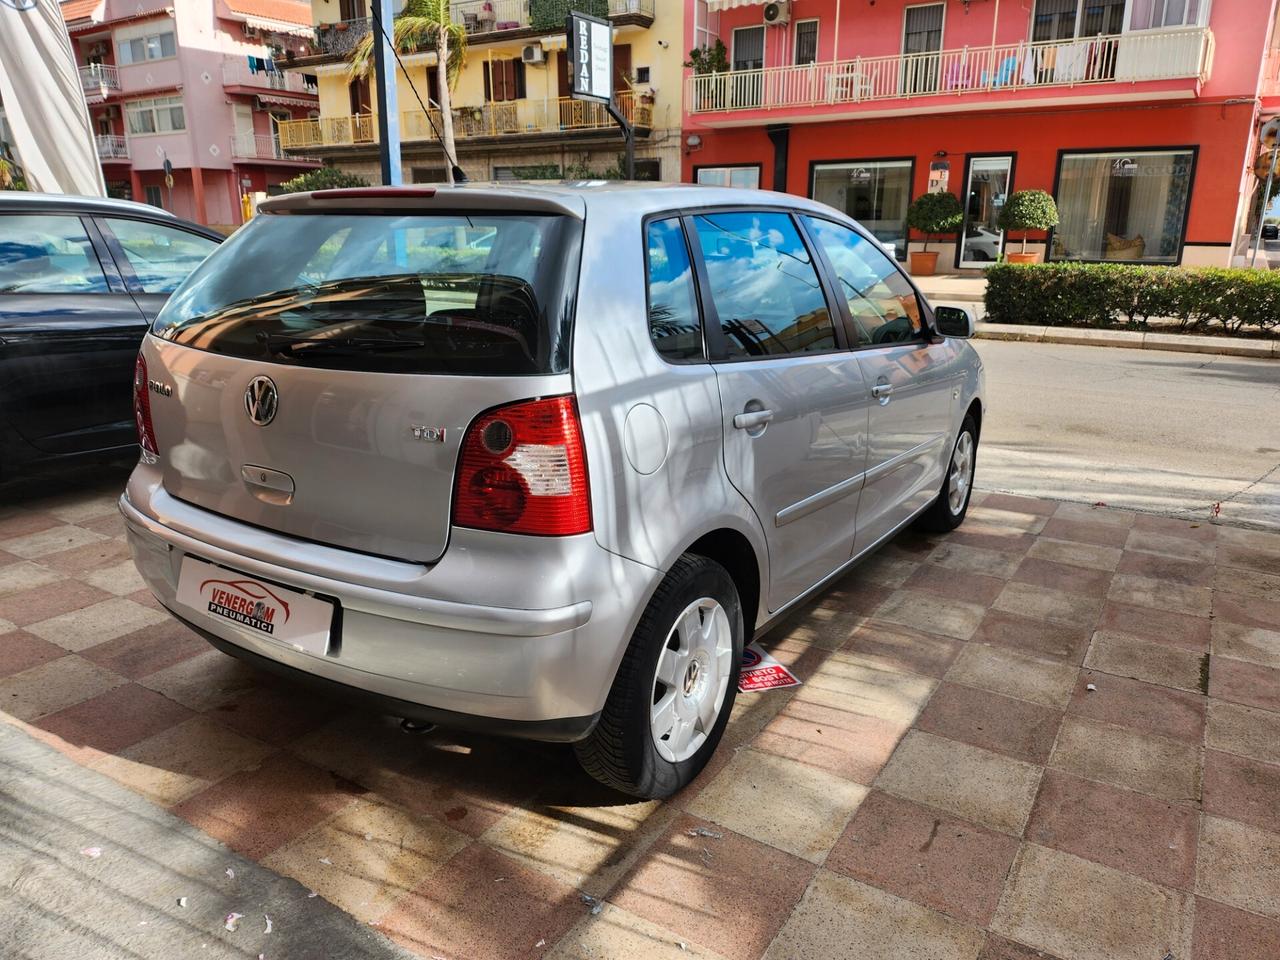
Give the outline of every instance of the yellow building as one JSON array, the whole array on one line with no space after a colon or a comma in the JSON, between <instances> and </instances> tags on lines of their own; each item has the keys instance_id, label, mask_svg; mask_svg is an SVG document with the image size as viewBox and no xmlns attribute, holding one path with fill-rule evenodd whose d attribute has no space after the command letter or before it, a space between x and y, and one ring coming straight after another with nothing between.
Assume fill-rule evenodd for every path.
<instances>
[{"instance_id":1,"label":"yellow building","mask_svg":"<svg viewBox=\"0 0 1280 960\"><path fill-rule=\"evenodd\" d=\"M453 0L452 17L468 31L468 58L452 92L453 118L459 164L473 180L578 176L619 168L624 146L621 131L602 105L569 98L564 19L569 8L606 14L614 27L615 102L636 128L637 177L679 181L683 38L683 2L671 0ZM281 146L293 154L322 157L344 170L379 182L377 103L373 80L349 82L347 54L371 28L366 0L311 0L317 53L280 63L286 69L315 75L319 83L319 117L280 123ZM446 162L435 131L438 127L436 55L432 52L402 55L405 70L397 69L404 183L442 181ZM431 111L430 120L419 103L419 98Z\"/></svg>"}]
</instances>

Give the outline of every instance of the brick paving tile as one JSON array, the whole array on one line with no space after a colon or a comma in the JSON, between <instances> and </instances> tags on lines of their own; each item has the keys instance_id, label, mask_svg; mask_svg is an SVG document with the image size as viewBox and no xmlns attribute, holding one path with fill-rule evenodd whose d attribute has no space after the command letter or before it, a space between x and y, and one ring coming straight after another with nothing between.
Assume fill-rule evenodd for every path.
<instances>
[{"instance_id":1,"label":"brick paving tile","mask_svg":"<svg viewBox=\"0 0 1280 960\"><path fill-rule=\"evenodd\" d=\"M60 524L42 530L11 538L0 540L0 548L13 555L30 560L34 560L63 551L96 543L109 539L86 529L69 524Z\"/></svg>"},{"instance_id":2,"label":"brick paving tile","mask_svg":"<svg viewBox=\"0 0 1280 960\"><path fill-rule=\"evenodd\" d=\"M821 863L868 792L868 788L797 761L746 748L737 753L714 780L704 788L687 808L689 813L812 862Z\"/></svg>"},{"instance_id":3,"label":"brick paving tile","mask_svg":"<svg viewBox=\"0 0 1280 960\"><path fill-rule=\"evenodd\" d=\"M958 641L884 621L870 619L855 629L843 648L844 652L856 662L878 669L915 673L933 677L942 677L959 652L961 645Z\"/></svg>"},{"instance_id":4,"label":"brick paving tile","mask_svg":"<svg viewBox=\"0 0 1280 960\"><path fill-rule=\"evenodd\" d=\"M1003 579L1009 578L1022 561L1021 555L983 548L954 543L948 540L939 544L927 559L930 564L953 570Z\"/></svg>"},{"instance_id":5,"label":"brick paving tile","mask_svg":"<svg viewBox=\"0 0 1280 960\"><path fill-rule=\"evenodd\" d=\"M1107 523L1125 527L1133 527L1139 515L1132 512L1109 508L1103 505L1064 502L1058 504L1053 514L1055 517L1087 523Z\"/></svg>"},{"instance_id":6,"label":"brick paving tile","mask_svg":"<svg viewBox=\"0 0 1280 960\"><path fill-rule=\"evenodd\" d=\"M1215 620L1212 626L1211 640L1212 650L1215 656L1232 658L1280 669L1280 631L1238 625Z\"/></svg>"},{"instance_id":7,"label":"brick paving tile","mask_svg":"<svg viewBox=\"0 0 1280 960\"><path fill-rule=\"evenodd\" d=\"M983 503L984 506L995 509L1002 509L1035 514L1042 516L1052 516L1057 506L1055 502L1009 494L988 493Z\"/></svg>"},{"instance_id":8,"label":"brick paving tile","mask_svg":"<svg viewBox=\"0 0 1280 960\"><path fill-rule=\"evenodd\" d=\"M232 700L243 691L252 688L262 680L262 674L241 661L213 649L207 649L171 666L143 676L138 680L141 684L193 710L203 712Z\"/></svg>"},{"instance_id":9,"label":"brick paving tile","mask_svg":"<svg viewBox=\"0 0 1280 960\"><path fill-rule=\"evenodd\" d=\"M988 933L984 946L977 960L1061 960L1043 951L1011 941L992 933Z\"/></svg>"},{"instance_id":10,"label":"brick paving tile","mask_svg":"<svg viewBox=\"0 0 1280 960\"><path fill-rule=\"evenodd\" d=\"M1273 711L1280 711L1280 668L1271 667L1223 657L1213 657L1210 663L1209 692L1211 696Z\"/></svg>"},{"instance_id":11,"label":"brick paving tile","mask_svg":"<svg viewBox=\"0 0 1280 960\"><path fill-rule=\"evenodd\" d=\"M993 604L993 608L1011 614L1030 618L1074 625L1090 624L1095 620L1102 605L1101 598L1084 596L1032 584L1014 581L1007 584Z\"/></svg>"},{"instance_id":12,"label":"brick paving tile","mask_svg":"<svg viewBox=\"0 0 1280 960\"><path fill-rule=\"evenodd\" d=\"M1280 835L1232 820L1205 814L1202 822L1198 852L1196 892L1211 899L1273 918L1280 918Z\"/></svg>"},{"instance_id":13,"label":"brick paving tile","mask_svg":"<svg viewBox=\"0 0 1280 960\"><path fill-rule=\"evenodd\" d=\"M63 580L61 574L33 561L24 561L14 558L11 563L0 556L0 599Z\"/></svg>"},{"instance_id":14,"label":"brick paving tile","mask_svg":"<svg viewBox=\"0 0 1280 960\"><path fill-rule=\"evenodd\" d=\"M1111 578L1109 571L1097 570L1057 563L1032 557L1025 557L1010 577L1015 581L1050 588L1071 594L1078 594L1091 597L1101 597L1106 594Z\"/></svg>"},{"instance_id":15,"label":"brick paving tile","mask_svg":"<svg viewBox=\"0 0 1280 960\"><path fill-rule=\"evenodd\" d=\"M21 537L40 532L61 525L62 521L50 514L35 510L20 510L16 512L7 512L0 516L0 541Z\"/></svg>"},{"instance_id":16,"label":"brick paving tile","mask_svg":"<svg viewBox=\"0 0 1280 960\"><path fill-rule=\"evenodd\" d=\"M1062 716L1059 710L953 683L944 683L934 694L915 724L919 729L1028 762L1042 764L1048 761Z\"/></svg>"},{"instance_id":17,"label":"brick paving tile","mask_svg":"<svg viewBox=\"0 0 1280 960\"><path fill-rule=\"evenodd\" d=\"M247 857L259 860L316 824L349 804L366 791L352 784L336 783L333 775L289 756L280 755L256 769L232 775L177 805L174 812L205 832Z\"/></svg>"},{"instance_id":18,"label":"brick paving tile","mask_svg":"<svg viewBox=\"0 0 1280 960\"><path fill-rule=\"evenodd\" d=\"M1258 960L1280 957L1280 922L1275 921L1197 896L1195 911L1195 936L1192 956L1194 960Z\"/></svg>"},{"instance_id":19,"label":"brick paving tile","mask_svg":"<svg viewBox=\"0 0 1280 960\"><path fill-rule=\"evenodd\" d=\"M67 656L63 656L0 679L0 709L20 720L31 721L87 700L126 682L125 678L76 656Z\"/></svg>"},{"instance_id":20,"label":"brick paving tile","mask_svg":"<svg viewBox=\"0 0 1280 960\"><path fill-rule=\"evenodd\" d=\"M815 870L813 864L759 842L716 827L695 817L683 816L671 825L609 896L609 900L621 908L671 930L687 942L715 950L731 960L756 960L771 942L803 894ZM701 827L723 833L722 839L689 836L689 832Z\"/></svg>"},{"instance_id":21,"label":"brick paving tile","mask_svg":"<svg viewBox=\"0 0 1280 960\"><path fill-rule=\"evenodd\" d=\"M1212 585L1215 590L1223 593L1270 601L1280 601L1280 575L1273 575L1252 571L1245 572L1235 568L1219 566L1214 568Z\"/></svg>"},{"instance_id":22,"label":"brick paving tile","mask_svg":"<svg viewBox=\"0 0 1280 960\"><path fill-rule=\"evenodd\" d=\"M1018 849L1018 840L876 790L864 801L825 863L825 867L963 921L981 926L988 924L997 906L1008 870Z\"/></svg>"},{"instance_id":23,"label":"brick paving tile","mask_svg":"<svg viewBox=\"0 0 1280 960\"><path fill-rule=\"evenodd\" d=\"M954 569L939 568L936 564L924 563L903 584L906 588L955 600L978 603L989 607L1005 586L1005 582L1000 578Z\"/></svg>"},{"instance_id":24,"label":"brick paving tile","mask_svg":"<svg viewBox=\"0 0 1280 960\"><path fill-rule=\"evenodd\" d=\"M971 529L966 525L948 534L948 540L959 544L978 547L1020 555L1024 555L1036 540L1035 535L993 525L976 525Z\"/></svg>"},{"instance_id":25,"label":"brick paving tile","mask_svg":"<svg viewBox=\"0 0 1280 960\"><path fill-rule=\"evenodd\" d=\"M1243 706L1211 698L1208 708L1209 715L1205 745L1211 748L1269 763L1280 765L1280 713Z\"/></svg>"},{"instance_id":26,"label":"brick paving tile","mask_svg":"<svg viewBox=\"0 0 1280 960\"><path fill-rule=\"evenodd\" d=\"M1061 564L1111 572L1115 569L1120 560L1122 552L1119 548L1046 538L1040 538L1027 550L1027 556Z\"/></svg>"},{"instance_id":27,"label":"brick paving tile","mask_svg":"<svg viewBox=\"0 0 1280 960\"><path fill-rule=\"evenodd\" d=\"M65 579L11 594L0 599L0 619L5 619L21 627L76 610L110 598L110 594L90 585L71 579Z\"/></svg>"},{"instance_id":28,"label":"brick paving tile","mask_svg":"<svg viewBox=\"0 0 1280 960\"><path fill-rule=\"evenodd\" d=\"M1101 546L1122 547L1127 539L1129 532L1126 528L1115 524L1090 522L1054 517L1048 521L1041 532L1043 536L1054 539L1087 543Z\"/></svg>"},{"instance_id":29,"label":"brick paving tile","mask_svg":"<svg viewBox=\"0 0 1280 960\"><path fill-rule=\"evenodd\" d=\"M896 589L900 587L916 568L920 562L915 559L904 559L882 550L876 553L858 565L854 573L859 583L871 583Z\"/></svg>"},{"instance_id":30,"label":"brick paving tile","mask_svg":"<svg viewBox=\"0 0 1280 960\"><path fill-rule=\"evenodd\" d=\"M1005 509L988 505L975 506L971 504L967 514L967 520L972 520L977 525L1007 528L1011 530L1035 534L1042 532L1047 520L1045 516L1033 512Z\"/></svg>"},{"instance_id":31,"label":"brick paving tile","mask_svg":"<svg viewBox=\"0 0 1280 960\"><path fill-rule=\"evenodd\" d=\"M154 692L135 684L124 684L97 696L36 720L35 725L61 738L72 748L83 748L104 753L114 753L183 721L190 716L190 711Z\"/></svg>"},{"instance_id":32,"label":"brick paving tile","mask_svg":"<svg viewBox=\"0 0 1280 960\"><path fill-rule=\"evenodd\" d=\"M1092 632L1092 625L1071 625L1030 619L998 611L991 611L986 615L971 639L974 643L1006 647L1028 656L1062 660L1075 665L1081 662L1088 647Z\"/></svg>"},{"instance_id":33,"label":"brick paving tile","mask_svg":"<svg viewBox=\"0 0 1280 960\"><path fill-rule=\"evenodd\" d=\"M1113 601L1109 601L1104 607L1098 622L1098 630L1121 633L1158 643L1203 652L1208 650L1210 631L1210 621L1206 618Z\"/></svg>"},{"instance_id":34,"label":"brick paving tile","mask_svg":"<svg viewBox=\"0 0 1280 960\"><path fill-rule=\"evenodd\" d=\"M894 721L848 710L792 699L757 735L751 746L763 752L792 759L862 784L872 783L910 726L908 721Z\"/></svg>"},{"instance_id":35,"label":"brick paving tile","mask_svg":"<svg viewBox=\"0 0 1280 960\"><path fill-rule=\"evenodd\" d=\"M20 630L16 630L0 635L0 678L7 677L66 656L66 651L54 644ZM3 701L0 701L0 709L4 709Z\"/></svg>"},{"instance_id":36,"label":"brick paving tile","mask_svg":"<svg viewBox=\"0 0 1280 960\"><path fill-rule=\"evenodd\" d=\"M1280 765L1270 764L1209 749L1205 756L1203 809L1208 813L1250 824L1273 833L1280 834Z\"/></svg>"},{"instance_id":37,"label":"brick paving tile","mask_svg":"<svg viewBox=\"0 0 1280 960\"><path fill-rule=\"evenodd\" d=\"M1125 543L1125 549L1166 555L1181 559L1207 563L1212 563L1215 556L1215 542L1197 540L1139 529L1132 529Z\"/></svg>"},{"instance_id":38,"label":"brick paving tile","mask_svg":"<svg viewBox=\"0 0 1280 960\"><path fill-rule=\"evenodd\" d=\"M1031 843L1022 844L992 927L996 933L1071 960L1157 960L1171 951L1175 958L1190 955L1193 908L1191 896L1077 857Z\"/></svg>"},{"instance_id":39,"label":"brick paving tile","mask_svg":"<svg viewBox=\"0 0 1280 960\"><path fill-rule=\"evenodd\" d=\"M947 680L1060 709L1069 701L1077 675L1077 668L1071 664L1025 656L1004 648L971 643L965 647L946 675Z\"/></svg>"},{"instance_id":40,"label":"brick paving tile","mask_svg":"<svg viewBox=\"0 0 1280 960\"><path fill-rule=\"evenodd\" d=\"M1280 622L1280 601L1273 601L1244 597L1233 594L1215 592L1213 602L1213 617L1232 623L1265 629L1274 629Z\"/></svg>"},{"instance_id":41,"label":"brick paving tile","mask_svg":"<svg viewBox=\"0 0 1280 960\"><path fill-rule=\"evenodd\" d=\"M108 599L28 625L28 631L58 644L71 652L78 652L147 626L167 622L168 616L120 597Z\"/></svg>"},{"instance_id":42,"label":"brick paving tile","mask_svg":"<svg viewBox=\"0 0 1280 960\"><path fill-rule=\"evenodd\" d=\"M1198 815L1193 809L1049 769L1045 774L1026 831L1026 839L1141 877L1162 885L1190 891L1194 882Z\"/></svg>"},{"instance_id":43,"label":"brick paving tile","mask_svg":"<svg viewBox=\"0 0 1280 960\"><path fill-rule=\"evenodd\" d=\"M1116 571L1117 574L1124 574L1200 587L1210 586L1214 581L1214 566L1200 562L1184 560L1151 553L1124 551Z\"/></svg>"},{"instance_id":44,"label":"brick paving tile","mask_svg":"<svg viewBox=\"0 0 1280 960\"><path fill-rule=\"evenodd\" d=\"M918 904L826 870L821 869L765 956L769 960L792 960L796 958L846 957L861 960L900 960L905 957L932 960L975 960L984 940L981 931Z\"/></svg>"},{"instance_id":45,"label":"brick paving tile","mask_svg":"<svg viewBox=\"0 0 1280 960\"><path fill-rule=\"evenodd\" d=\"M643 958L647 960L725 960L721 954L683 940L669 930L607 902L599 915L585 915L560 941L548 956L548 960L599 960L603 958Z\"/></svg>"},{"instance_id":46,"label":"brick paving tile","mask_svg":"<svg viewBox=\"0 0 1280 960\"><path fill-rule=\"evenodd\" d=\"M1138 732L1131 729L1069 717L1064 720L1050 760L1050 766L1078 776L1100 781L1176 803L1195 804L1200 798L1201 772L1198 746Z\"/></svg>"},{"instance_id":47,"label":"brick paving tile","mask_svg":"<svg viewBox=\"0 0 1280 960\"><path fill-rule=\"evenodd\" d=\"M1206 587L1190 586L1165 580L1155 579L1129 574L1116 574L1107 595L1110 600L1140 606L1150 607L1161 611L1182 613L1200 617L1209 617L1212 605L1212 591Z\"/></svg>"},{"instance_id":48,"label":"brick paving tile","mask_svg":"<svg viewBox=\"0 0 1280 960\"><path fill-rule=\"evenodd\" d=\"M1133 524L1134 529L1200 541L1213 541L1218 538L1219 528L1211 524L1202 522L1148 514L1137 514Z\"/></svg>"},{"instance_id":49,"label":"brick paving tile","mask_svg":"<svg viewBox=\"0 0 1280 960\"><path fill-rule=\"evenodd\" d=\"M1021 835L1035 797L1042 768L968 745L919 731L912 731L900 746L876 782L876 787L900 797L943 810L956 816L1014 836Z\"/></svg>"},{"instance_id":50,"label":"brick paving tile","mask_svg":"<svg viewBox=\"0 0 1280 960\"><path fill-rule=\"evenodd\" d=\"M43 566L71 576L79 576L91 571L114 565L129 559L130 555L127 543L122 538L108 538L96 540L87 544L41 556L38 562Z\"/></svg>"},{"instance_id":51,"label":"brick paving tile","mask_svg":"<svg viewBox=\"0 0 1280 960\"><path fill-rule=\"evenodd\" d=\"M88 648L80 653L84 658L131 679L138 680L203 653L209 649L207 642L178 621L170 619Z\"/></svg>"},{"instance_id":52,"label":"brick paving tile","mask_svg":"<svg viewBox=\"0 0 1280 960\"><path fill-rule=\"evenodd\" d=\"M1280 553L1260 550L1247 546L1224 544L1219 547L1218 563L1224 567L1239 568L1243 570L1257 572L1272 576L1280 576Z\"/></svg>"},{"instance_id":53,"label":"brick paving tile","mask_svg":"<svg viewBox=\"0 0 1280 960\"><path fill-rule=\"evenodd\" d=\"M908 724L914 720L936 686L935 679L893 670L881 670L863 665L856 656L842 651L831 654L816 670L801 674L805 682L794 693L795 700L868 715L893 723Z\"/></svg>"},{"instance_id":54,"label":"brick paving tile","mask_svg":"<svg viewBox=\"0 0 1280 960\"><path fill-rule=\"evenodd\" d=\"M1206 699L1198 693L1192 693L1127 678L1083 670L1080 675L1067 712L1072 715L1122 726L1128 726L1149 733L1197 744L1203 741L1206 718ZM1096 688L1091 691L1087 688L1091 684Z\"/></svg>"},{"instance_id":55,"label":"brick paving tile","mask_svg":"<svg viewBox=\"0 0 1280 960\"><path fill-rule=\"evenodd\" d=\"M1100 631L1094 635L1084 662L1086 668L1121 677L1127 677L1191 692L1203 692L1205 671L1208 663L1208 654L1111 632Z\"/></svg>"},{"instance_id":56,"label":"brick paving tile","mask_svg":"<svg viewBox=\"0 0 1280 960\"><path fill-rule=\"evenodd\" d=\"M986 611L985 607L976 603L947 599L922 593L920 591L903 589L896 592L875 611L875 617L923 631L961 640L968 639L977 627Z\"/></svg>"},{"instance_id":57,"label":"brick paving tile","mask_svg":"<svg viewBox=\"0 0 1280 960\"><path fill-rule=\"evenodd\" d=\"M317 696L313 691L283 682L270 686L257 686L231 701L215 708L208 714L220 723L240 733L277 746L285 746L322 726L345 708L337 701Z\"/></svg>"}]
</instances>

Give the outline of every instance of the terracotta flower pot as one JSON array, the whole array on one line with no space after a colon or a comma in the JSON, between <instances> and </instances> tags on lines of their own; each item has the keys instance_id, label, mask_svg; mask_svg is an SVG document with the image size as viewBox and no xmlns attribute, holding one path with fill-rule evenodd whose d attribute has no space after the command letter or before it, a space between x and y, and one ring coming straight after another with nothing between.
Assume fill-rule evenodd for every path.
<instances>
[{"instance_id":1,"label":"terracotta flower pot","mask_svg":"<svg viewBox=\"0 0 1280 960\"><path fill-rule=\"evenodd\" d=\"M914 276L929 276L935 273L939 253L935 251L914 251L909 253L910 273Z\"/></svg>"},{"instance_id":2,"label":"terracotta flower pot","mask_svg":"<svg viewBox=\"0 0 1280 960\"><path fill-rule=\"evenodd\" d=\"M1039 262L1040 254L1037 252L1006 252L1006 261L1012 264L1031 264Z\"/></svg>"},{"instance_id":3,"label":"terracotta flower pot","mask_svg":"<svg viewBox=\"0 0 1280 960\"><path fill-rule=\"evenodd\" d=\"M346 32L349 28L349 24L345 21L340 21L335 24L336 29L340 32Z\"/></svg>"}]
</instances>

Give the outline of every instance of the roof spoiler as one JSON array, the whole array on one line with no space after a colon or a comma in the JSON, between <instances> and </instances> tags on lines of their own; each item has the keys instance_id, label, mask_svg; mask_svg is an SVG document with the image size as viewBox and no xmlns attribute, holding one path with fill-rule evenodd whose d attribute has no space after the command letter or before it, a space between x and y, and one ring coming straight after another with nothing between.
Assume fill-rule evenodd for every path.
<instances>
[{"instance_id":1,"label":"roof spoiler","mask_svg":"<svg viewBox=\"0 0 1280 960\"><path fill-rule=\"evenodd\" d=\"M473 210L491 212L527 212L565 215L580 219L585 218L585 204L581 198L572 194L537 190L517 190L439 185L435 186L374 187L347 188L281 195L267 199L258 206L259 212L270 214L333 212L341 210L392 212L412 210L437 211Z\"/></svg>"}]
</instances>

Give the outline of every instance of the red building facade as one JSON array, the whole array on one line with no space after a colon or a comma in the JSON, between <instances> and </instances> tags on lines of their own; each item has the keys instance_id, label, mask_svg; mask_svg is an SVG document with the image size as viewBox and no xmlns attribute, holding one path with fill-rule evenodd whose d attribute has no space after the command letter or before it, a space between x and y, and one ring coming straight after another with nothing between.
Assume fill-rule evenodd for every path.
<instances>
[{"instance_id":1,"label":"red building facade","mask_svg":"<svg viewBox=\"0 0 1280 960\"><path fill-rule=\"evenodd\" d=\"M995 222L1009 192L1036 187L1054 194L1062 223L1048 236L1032 235L1047 259L1224 266L1243 256L1259 124L1272 109L1274 0L953 0L919 4L896 0L796 0L773 8L756 0L693 0L687 11L687 35L697 49L724 42L729 70L687 75L685 95L685 180L755 185L814 197L854 215L902 258L925 238L908 234L904 217L909 200L930 189L950 189L965 205L965 228L942 244L941 268L979 268L999 255L1006 241Z\"/></svg>"}]
</instances>

